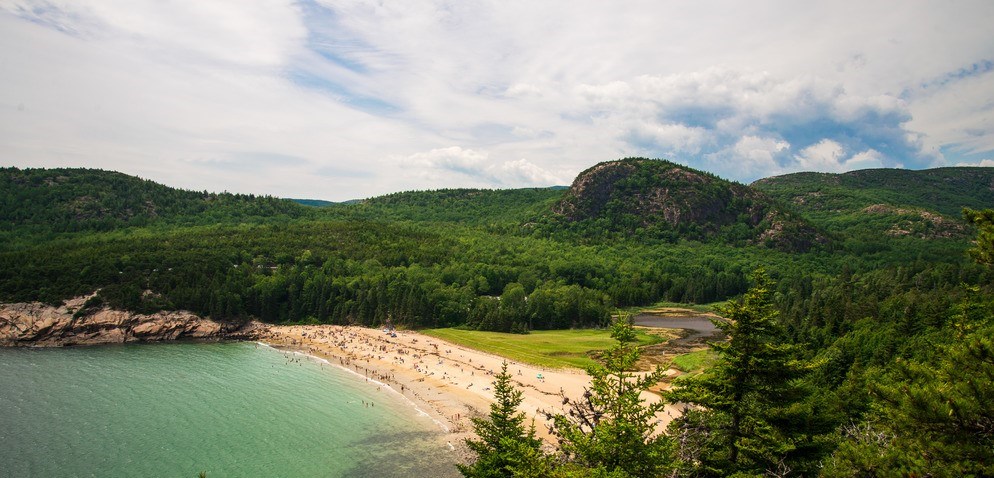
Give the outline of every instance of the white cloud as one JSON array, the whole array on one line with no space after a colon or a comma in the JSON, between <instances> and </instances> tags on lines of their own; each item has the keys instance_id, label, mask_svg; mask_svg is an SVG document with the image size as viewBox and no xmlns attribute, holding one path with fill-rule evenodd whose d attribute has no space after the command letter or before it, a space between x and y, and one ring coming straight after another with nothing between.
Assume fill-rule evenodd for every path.
<instances>
[{"instance_id":1,"label":"white cloud","mask_svg":"<svg viewBox=\"0 0 994 478\"><path fill-rule=\"evenodd\" d=\"M538 86L525 83L517 83L512 85L505 90L505 96L513 98L518 97L518 98L539 97L542 95L542 90Z\"/></svg>"},{"instance_id":2,"label":"white cloud","mask_svg":"<svg viewBox=\"0 0 994 478\"><path fill-rule=\"evenodd\" d=\"M176 0L165 3L147 0L52 0L40 1L12 0L7 8L40 23L56 22L61 29L92 38L122 40L119 44L148 49L163 56L163 61L222 61L244 66L268 66L284 64L289 54L300 47L307 34L295 2L287 0L261 0L248 3L236 0L219 0L208 2L193 0Z\"/></svg>"},{"instance_id":3,"label":"white cloud","mask_svg":"<svg viewBox=\"0 0 994 478\"><path fill-rule=\"evenodd\" d=\"M927 132L924 138L925 149L937 152L946 147L973 154L978 154L994 152L994 95L991 95L991 86L994 82L994 65L990 65L988 71L957 80L954 87L930 87L915 91L916 99L910 107L913 118L908 124L910 129Z\"/></svg>"},{"instance_id":4,"label":"white cloud","mask_svg":"<svg viewBox=\"0 0 994 478\"><path fill-rule=\"evenodd\" d=\"M795 158L802 170L806 170L828 172L839 172L843 170L844 164L843 156L844 152L843 146L834 141L825 139L816 144L803 149Z\"/></svg>"},{"instance_id":5,"label":"white cloud","mask_svg":"<svg viewBox=\"0 0 994 478\"><path fill-rule=\"evenodd\" d=\"M489 154L454 146L414 154L399 159L400 165L422 179L430 181L444 180L453 173L471 181L471 186L480 187L499 187L508 185L531 186L550 186L564 183L564 176L546 170L524 158L510 161L490 161Z\"/></svg>"},{"instance_id":6,"label":"white cloud","mask_svg":"<svg viewBox=\"0 0 994 478\"><path fill-rule=\"evenodd\" d=\"M864 169L881 168L885 166L882 156L879 152L871 149L855 154L844 162L844 170L857 170ZM901 167L901 164L896 164L892 167Z\"/></svg>"},{"instance_id":7,"label":"white cloud","mask_svg":"<svg viewBox=\"0 0 994 478\"><path fill-rule=\"evenodd\" d=\"M500 178L503 184L524 184L536 186L545 186L560 185L571 182L572 178L566 178L561 175L548 171L525 159L523 158L517 160L505 162L498 167L496 176Z\"/></svg>"},{"instance_id":8,"label":"white cloud","mask_svg":"<svg viewBox=\"0 0 994 478\"><path fill-rule=\"evenodd\" d=\"M411 155L404 159L403 164L420 168L446 170L469 175L478 175L485 165L487 155L470 149L464 149L457 146L441 148Z\"/></svg>"},{"instance_id":9,"label":"white cloud","mask_svg":"<svg viewBox=\"0 0 994 478\"><path fill-rule=\"evenodd\" d=\"M168 2L145 0L0 0L0 162L16 166L87 166L121 170L180 187L345 199L419 187L524 186L570 182L571 176L597 162L632 155L664 157L743 181L808 165L835 170L859 166L916 167L982 161L994 150L994 93L991 89L994 2L975 0L946 4L919 1L894 6L853 0L821 3L724 1L703 3L637 1L621 5L590 0L535 2L451 2L440 0L374 3L361 0ZM413 161L395 173L398 157Z\"/></svg>"},{"instance_id":10,"label":"white cloud","mask_svg":"<svg viewBox=\"0 0 994 478\"><path fill-rule=\"evenodd\" d=\"M854 170L885 167L879 151L869 149L846 157L846 152L842 145L832 140L824 139L818 143L802 150L794 157L797 163L796 170L801 171L840 172Z\"/></svg>"},{"instance_id":11,"label":"white cloud","mask_svg":"<svg viewBox=\"0 0 994 478\"><path fill-rule=\"evenodd\" d=\"M954 166L961 167L994 167L994 159L984 159L974 163L958 163Z\"/></svg>"},{"instance_id":12,"label":"white cloud","mask_svg":"<svg viewBox=\"0 0 994 478\"><path fill-rule=\"evenodd\" d=\"M744 136L733 146L734 158L739 166L755 174L756 172L775 173L780 172L777 157L782 153L790 149L790 143L774 138L751 136Z\"/></svg>"},{"instance_id":13,"label":"white cloud","mask_svg":"<svg viewBox=\"0 0 994 478\"><path fill-rule=\"evenodd\" d=\"M708 140L709 133L705 128L697 127L690 127L677 123L664 123L641 121L633 127L632 133L639 138L656 143L665 150L693 154L699 153L703 144Z\"/></svg>"},{"instance_id":14,"label":"white cloud","mask_svg":"<svg viewBox=\"0 0 994 478\"><path fill-rule=\"evenodd\" d=\"M802 167L832 170L844 168L843 150L873 151L857 158L855 164L898 166L907 158L913 159L924 156L917 135L904 129L902 125L910 117L904 100L888 95L860 96L848 94L840 84L807 75L781 79L769 73L711 68L707 70L666 76L644 75L628 81L616 81L601 85L582 85L570 112L574 118L594 118L594 124L614 142L634 146L636 154L665 157L741 180L749 180Z\"/></svg>"}]
</instances>

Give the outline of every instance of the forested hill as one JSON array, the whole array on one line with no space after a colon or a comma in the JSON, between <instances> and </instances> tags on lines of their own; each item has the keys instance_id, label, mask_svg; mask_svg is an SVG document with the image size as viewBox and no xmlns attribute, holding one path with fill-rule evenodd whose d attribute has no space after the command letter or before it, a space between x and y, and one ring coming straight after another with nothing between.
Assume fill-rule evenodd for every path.
<instances>
[{"instance_id":1,"label":"forested hill","mask_svg":"<svg viewBox=\"0 0 994 478\"><path fill-rule=\"evenodd\" d=\"M500 226L505 229L516 229L531 218L547 212L554 201L562 197L564 190L560 187L494 190L486 189L449 189L401 192L376 197L337 208L336 212L349 214L355 217L381 220L427 222L456 222L462 224L489 226Z\"/></svg>"},{"instance_id":2,"label":"forested hill","mask_svg":"<svg viewBox=\"0 0 994 478\"><path fill-rule=\"evenodd\" d=\"M805 172L767 178L756 181L752 186L765 192L771 196L791 202L806 211L851 211L879 204L927 209L944 215L959 216L963 207L976 208L990 207L994 202L994 168L976 167L949 167L923 170L885 169L871 169L854 171L838 174Z\"/></svg>"},{"instance_id":3,"label":"forested hill","mask_svg":"<svg viewBox=\"0 0 994 478\"><path fill-rule=\"evenodd\" d=\"M33 169L1 168L0 173L0 231L10 231L42 233L52 232L107 231L121 228L162 223L190 225L229 222L257 222L278 218L297 218L305 215L305 208L291 201L270 197L224 193L214 193L180 190L117 172L81 168L63 169Z\"/></svg>"},{"instance_id":4,"label":"forested hill","mask_svg":"<svg viewBox=\"0 0 994 478\"><path fill-rule=\"evenodd\" d=\"M966 167L955 167L916 171L897 169L869 169L838 174L805 172L757 180L752 186L775 198L792 205L818 226L839 234L855 237L881 233L893 236L909 236L927 239L958 237L971 234L962 218L962 208L984 209L994 204L994 168Z\"/></svg>"},{"instance_id":5,"label":"forested hill","mask_svg":"<svg viewBox=\"0 0 994 478\"><path fill-rule=\"evenodd\" d=\"M955 223L966 232L939 240L877 233L847 234L854 229L834 229L834 242L805 253L805 246L820 241L820 233L804 219L838 226L839 212L799 208L801 216L758 191L661 160L630 159L599 164L579 176L571 188L499 190L456 189L397 193L348 204L309 207L284 199L179 190L115 172L81 169L0 169L0 301L59 301L100 290L100 296L115 306L137 310L186 309L223 319L259 318L275 322L314 320L321 322L377 324L388 318L410 326L463 324L495 330L589 325L602 322L612 306L646 305L661 300L698 303L724 300L744 292L750 270L764 264L778 278L794 278L815 273L835 274L843 268L858 272L901 266L914 257L922 268L963 263L971 235L966 224ZM526 304L527 312L512 309L511 304Z\"/></svg>"},{"instance_id":6,"label":"forested hill","mask_svg":"<svg viewBox=\"0 0 994 478\"><path fill-rule=\"evenodd\" d=\"M301 199L289 198L289 200L302 205L314 207L326 207L335 205L340 203L325 200L311 199Z\"/></svg>"},{"instance_id":7,"label":"forested hill","mask_svg":"<svg viewBox=\"0 0 994 478\"><path fill-rule=\"evenodd\" d=\"M814 228L798 215L757 190L719 178L711 174L667 161L641 158L628 158L598 164L580 174L561 201L554 205L551 218L554 225L586 234L600 234L611 232L674 241L678 239L715 240L739 245L752 244L765 245L788 251L803 251L824 240Z\"/></svg>"}]
</instances>

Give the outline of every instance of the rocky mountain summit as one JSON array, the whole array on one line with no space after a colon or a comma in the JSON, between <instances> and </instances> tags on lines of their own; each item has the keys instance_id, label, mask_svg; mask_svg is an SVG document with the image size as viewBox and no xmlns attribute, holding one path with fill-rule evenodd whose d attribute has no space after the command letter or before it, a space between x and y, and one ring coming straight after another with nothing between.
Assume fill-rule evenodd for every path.
<instances>
[{"instance_id":1,"label":"rocky mountain summit","mask_svg":"<svg viewBox=\"0 0 994 478\"><path fill-rule=\"evenodd\" d=\"M552 212L567 222L635 234L679 238L714 239L765 245L784 250L806 250L823 239L814 227L758 190L722 179L714 175L667 161L641 158L628 158L601 163L581 173L561 200L553 206Z\"/></svg>"},{"instance_id":2,"label":"rocky mountain summit","mask_svg":"<svg viewBox=\"0 0 994 478\"><path fill-rule=\"evenodd\" d=\"M853 171L838 174L807 172L789 174L755 181L751 186L793 207L816 225L836 237L855 238L864 241L871 237L887 236L920 240L961 240L970 236L972 230L963 219L963 208L984 209L994 203L994 167L947 167L917 171L894 169L873 169Z\"/></svg>"}]
</instances>

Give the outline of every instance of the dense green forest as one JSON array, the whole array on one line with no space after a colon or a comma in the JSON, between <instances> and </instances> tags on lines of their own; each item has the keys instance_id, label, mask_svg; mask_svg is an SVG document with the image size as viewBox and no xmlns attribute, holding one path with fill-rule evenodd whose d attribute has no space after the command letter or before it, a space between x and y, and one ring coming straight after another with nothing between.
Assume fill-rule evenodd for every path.
<instances>
[{"instance_id":1,"label":"dense green forest","mask_svg":"<svg viewBox=\"0 0 994 478\"><path fill-rule=\"evenodd\" d=\"M789 313L818 315L793 327L806 330L822 322L838 329L853 318L820 317L819 302L832 300L830 283L843 275L908 280L920 274L941 274L937 286L952 286L983 273L965 259L971 230L960 217L948 217L957 233L944 235L888 234L879 221L901 222L899 217L867 213L850 224L790 200L805 183L763 193L664 161L628 159L603 164L580 175L572 188L504 190L447 190L398 193L352 203L310 207L277 198L183 191L117 173L82 169L40 170L3 169L0 217L0 300L54 302L100 290L99 299L115 307L137 310L188 309L223 321L255 318L273 322L310 322L380 324L387 320L414 327L464 325L490 330L518 330L604 325L613 307L651 304L660 300L694 303L723 301L746 291L749 272L762 265L791 289L781 292ZM764 211L795 219L792 225L825 236L802 253L757 239L771 225ZM691 232L672 214L721 218L725 222L753 208L757 220L751 226L731 222L704 235L708 225ZM629 230L621 212L645 203L641 191L663 188L667 196L639 209L640 226ZM976 205L978 200L962 204L965 186L960 185L945 195L935 195L937 211ZM899 209L921 204L893 193L864 201ZM990 171L960 168L943 171L972 177ZM745 236L731 240L719 231L738 228ZM982 200L988 192L982 180L973 180ZM860 215L861 202L837 215ZM726 204L743 210L734 214L719 211ZM589 204L580 209L563 206L582 200ZM836 315L841 308L830 302L825 309ZM851 195L872 193L859 185ZM693 212L702 203L707 211Z\"/></svg>"},{"instance_id":2,"label":"dense green forest","mask_svg":"<svg viewBox=\"0 0 994 478\"><path fill-rule=\"evenodd\" d=\"M306 209L289 201L271 197L188 191L176 189L119 173L85 169L34 169L0 168L0 232L7 241L26 235L49 235L53 233L107 231L158 224L185 225L248 222L267 222L277 219L299 218L306 215Z\"/></svg>"},{"instance_id":3,"label":"dense green forest","mask_svg":"<svg viewBox=\"0 0 994 478\"><path fill-rule=\"evenodd\" d=\"M640 354L632 325L622 317L611 325L617 345L604 353L600 365L588 368L592 385L582 397L563 397L564 413L546 413L557 441L551 450L542 450L517 407L522 400L505 369L494 381L495 397L489 416L473 419L478 438L466 440L477 460L458 469L467 477L752 477L767 476L886 477L895 476L980 477L994 474L994 406L994 306L989 293L967 285L951 307L935 306L929 323L919 323L915 332L887 327L887 321L869 317L829 347L813 347L786 334L774 282L760 269L753 275L753 285L743 297L718 308L728 321L716 321L729 340L711 344L716 360L705 372L677 379L659 402L647 403L638 398L662 377L662 367L644 376L630 372ZM982 228L974 258L990 267L994 246L994 209L967 215ZM655 429L656 415L667 402L683 408L662 433Z\"/></svg>"},{"instance_id":4,"label":"dense green forest","mask_svg":"<svg viewBox=\"0 0 994 478\"><path fill-rule=\"evenodd\" d=\"M411 191L342 204L301 203L277 198L178 190L118 173L80 169L0 169L0 301L54 303L98 291L91 303L138 311L186 309L220 320L380 325L387 321L406 327L459 326L504 332L607 325L615 308L663 302L706 303L746 299L728 313L757 318L754 341L771 351L754 357L735 348L726 349L713 374L684 386L705 398L736 382L738 401L696 401L707 413L688 413L669 441L652 442L645 453L660 460L645 473L690 476L785 474L843 476L991 476L993 415L990 407L994 288L991 212L962 212L994 205L994 169L868 170L836 175L808 173L766 179L747 187L665 161L631 158L591 167L567 189ZM567 469L639 474L596 462L611 449L578 449L556 459L588 464ZM737 366L777 363L784 375L736 374ZM528 463L554 474L554 463L532 453ZM574 442L590 445L582 431L572 430Z\"/></svg>"}]
</instances>

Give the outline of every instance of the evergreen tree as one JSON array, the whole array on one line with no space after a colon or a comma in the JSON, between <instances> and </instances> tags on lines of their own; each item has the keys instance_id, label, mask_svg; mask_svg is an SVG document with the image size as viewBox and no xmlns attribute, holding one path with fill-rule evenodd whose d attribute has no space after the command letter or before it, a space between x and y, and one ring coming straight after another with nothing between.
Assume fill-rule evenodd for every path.
<instances>
[{"instance_id":1,"label":"evergreen tree","mask_svg":"<svg viewBox=\"0 0 994 478\"><path fill-rule=\"evenodd\" d=\"M963 214L967 221L977 226L979 230L976 240L976 247L969 251L971 255L978 263L985 264L990 266L994 265L994 209L976 210L964 209Z\"/></svg>"},{"instance_id":2,"label":"evergreen tree","mask_svg":"<svg viewBox=\"0 0 994 478\"><path fill-rule=\"evenodd\" d=\"M826 468L825 476L933 476L937 477L994 476L994 384L994 306L978 287L968 287L966 299L952 311L954 339L918 360L897 362L892 374L869 388L877 400L877 411L860 424L843 429L843 441ZM971 252L977 263L994 265L994 209L981 211L964 211L969 221L980 226L976 246Z\"/></svg>"},{"instance_id":3,"label":"evergreen tree","mask_svg":"<svg viewBox=\"0 0 994 478\"><path fill-rule=\"evenodd\" d=\"M698 476L722 476L764 474L784 474L796 466L793 455L802 436L802 426L793 417L792 407L805 397L797 381L804 371L795 359L796 347L783 342L783 338L772 303L772 284L763 271L759 269L754 275L755 284L740 301L727 306L720 312L728 321L715 320L715 324L729 336L728 342L711 344L718 358L711 368L703 374L678 381L668 398L672 402L688 405L683 416L671 423L670 431L678 443L677 451L682 473Z\"/></svg>"},{"instance_id":4,"label":"evergreen tree","mask_svg":"<svg viewBox=\"0 0 994 478\"><path fill-rule=\"evenodd\" d=\"M466 439L467 446L477 455L477 460L469 465L457 465L461 473L467 477L489 478L519 476L539 476L534 474L546 466L545 458L540 449L541 441L536 438L534 424L527 431L524 425L525 414L517 412L517 407L522 403L522 392L514 387L505 362L500 373L495 377L494 386L495 402L491 404L489 418L472 418L474 429L480 439Z\"/></svg>"},{"instance_id":5,"label":"evergreen tree","mask_svg":"<svg viewBox=\"0 0 994 478\"><path fill-rule=\"evenodd\" d=\"M553 416L553 433L559 437L561 455L567 463L567 475L581 475L623 477L644 477L661 476L669 470L671 442L665 435L657 432L657 414L666 406L664 402L645 403L642 394L663 379L663 369L657 368L648 374L640 374L633 371L640 355L633 326L627 316L613 322L612 337L619 342L604 354L603 365L588 368L592 385L579 400L564 397L564 403L569 405L568 413Z\"/></svg>"},{"instance_id":6,"label":"evergreen tree","mask_svg":"<svg viewBox=\"0 0 994 478\"><path fill-rule=\"evenodd\" d=\"M994 476L994 389L994 327L988 326L963 337L953 345L941 349L937 365L904 361L898 365L898 380L871 387L881 404L880 412L861 424L844 429L845 441L835 453L826 470L825 476L930 476L939 477Z\"/></svg>"}]
</instances>

